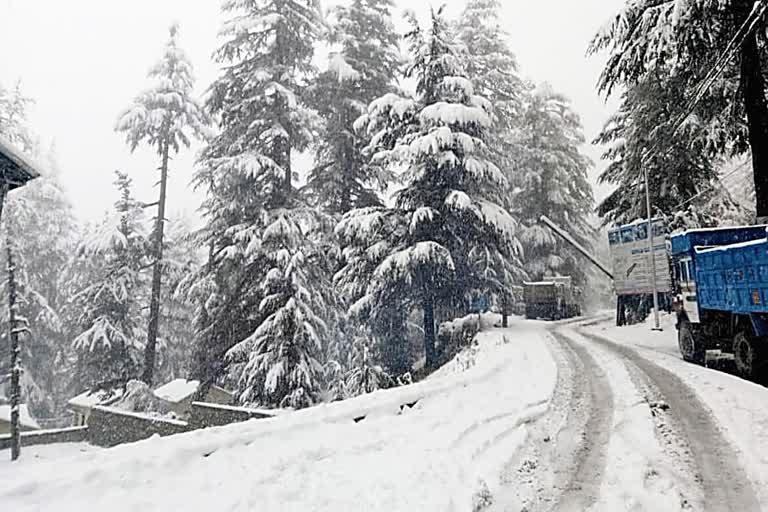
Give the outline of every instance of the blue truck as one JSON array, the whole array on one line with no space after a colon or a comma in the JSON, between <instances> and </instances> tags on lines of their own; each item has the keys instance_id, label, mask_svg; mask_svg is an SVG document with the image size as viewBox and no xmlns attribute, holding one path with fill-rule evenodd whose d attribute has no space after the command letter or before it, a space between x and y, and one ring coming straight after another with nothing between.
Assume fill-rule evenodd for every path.
<instances>
[{"instance_id":1,"label":"blue truck","mask_svg":"<svg viewBox=\"0 0 768 512\"><path fill-rule=\"evenodd\" d=\"M768 240L765 226L742 227L693 230L671 237L672 264L675 270L675 296L673 306L677 315L678 342L681 354L686 361L697 364L705 364L708 351L715 351L733 358L738 374L752 380L764 379L768 370Z\"/></svg>"}]
</instances>

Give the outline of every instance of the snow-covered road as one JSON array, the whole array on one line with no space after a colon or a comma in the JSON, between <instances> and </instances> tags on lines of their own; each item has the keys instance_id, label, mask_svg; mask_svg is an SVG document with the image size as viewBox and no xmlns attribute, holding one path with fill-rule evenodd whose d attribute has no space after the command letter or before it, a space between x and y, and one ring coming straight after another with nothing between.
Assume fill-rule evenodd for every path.
<instances>
[{"instance_id":1,"label":"snow-covered road","mask_svg":"<svg viewBox=\"0 0 768 512\"><path fill-rule=\"evenodd\" d=\"M759 403L768 401L768 390L726 374L686 364L678 356L673 318L665 316L665 332L651 332L648 325L617 329L608 315L600 319L551 326L551 349L558 368L558 384L547 414L531 426L530 440L507 467L493 510L518 510L504 506L513 499L525 504L525 511L612 511L619 510L656 511L751 511L768 510L768 437L766 433L768 414Z\"/></svg>"},{"instance_id":2,"label":"snow-covered road","mask_svg":"<svg viewBox=\"0 0 768 512\"><path fill-rule=\"evenodd\" d=\"M462 355L422 383L274 418L147 441L106 450L84 450L77 446L40 448L39 457L26 457L19 465L0 461L0 502L10 510L96 510L271 511L314 510L541 511L757 511L768 507L768 389L719 372L683 363L676 351L676 334L670 317L664 317L665 332L651 332L647 325L617 329L605 317L557 324L516 320L509 329L487 329L479 335L476 350ZM401 409L402 404L417 402L416 407ZM366 415L358 424L352 419Z\"/></svg>"}]
</instances>

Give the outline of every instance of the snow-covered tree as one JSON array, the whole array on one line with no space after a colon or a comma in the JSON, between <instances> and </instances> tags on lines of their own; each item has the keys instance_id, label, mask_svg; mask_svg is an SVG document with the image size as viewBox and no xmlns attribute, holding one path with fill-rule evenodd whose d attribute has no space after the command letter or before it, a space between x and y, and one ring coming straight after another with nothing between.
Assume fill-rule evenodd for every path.
<instances>
[{"instance_id":1,"label":"snow-covered tree","mask_svg":"<svg viewBox=\"0 0 768 512\"><path fill-rule=\"evenodd\" d=\"M20 84L17 83L13 90L6 89L0 83L0 134L23 151L29 154L33 154L35 147L35 141L26 124L27 110L32 101L31 99L22 93Z\"/></svg>"},{"instance_id":2,"label":"snow-covered tree","mask_svg":"<svg viewBox=\"0 0 768 512\"><path fill-rule=\"evenodd\" d=\"M70 257L76 228L71 206L61 187L53 146L46 152L41 151L26 123L27 109L31 102L17 86L12 92L0 88L0 134L21 150L42 163L45 171L44 175L10 194L4 207L3 222L13 240L19 313L28 320L32 335L23 336L21 360L24 370L22 377L22 395L37 418L49 419L62 413L67 396L64 386L68 369L66 358L68 342L61 316L61 309L65 299L59 279L61 269ZM0 381L5 374L10 355L7 330L0 330ZM7 322L8 308L1 308L0 315ZM2 290L6 290L6 275L2 274ZM4 384L0 382L0 396Z\"/></svg>"},{"instance_id":3,"label":"snow-covered tree","mask_svg":"<svg viewBox=\"0 0 768 512\"><path fill-rule=\"evenodd\" d=\"M718 161L711 156L705 146L707 135L702 133L706 128L696 123L687 124L672 141L665 145L668 149L660 154L649 153L648 148L660 145L666 134L655 129L677 115L677 106L684 101L683 88L675 77L649 75L624 92L621 108L608 122L595 142L609 146L603 158L609 163L600 178L601 182L617 185L616 190L597 208L605 223L623 224L647 216L644 176L644 171L648 171L651 202L655 214L669 218L671 228L715 226L734 218L733 214L738 215L739 208L719 182Z\"/></svg>"},{"instance_id":4,"label":"snow-covered tree","mask_svg":"<svg viewBox=\"0 0 768 512\"><path fill-rule=\"evenodd\" d=\"M352 343L352 348L348 371L345 376L345 392L351 397L374 392L380 389L386 389L392 386L395 382L377 361L380 357L375 357L374 351L368 338L364 336L357 336Z\"/></svg>"},{"instance_id":5,"label":"snow-covered tree","mask_svg":"<svg viewBox=\"0 0 768 512\"><path fill-rule=\"evenodd\" d=\"M393 90L400 63L398 48L399 39L391 19L392 0L352 0L351 5L335 5L331 11L332 25L327 37L332 49L326 70L318 76L310 90L311 103L324 122L318 141L314 169L310 172L305 190L316 204L323 206L331 214L342 214L354 208L381 205L374 186L383 181L381 169L371 164L362 151L367 142L361 133L354 131L354 121L363 114L371 101Z\"/></svg>"},{"instance_id":6,"label":"snow-covered tree","mask_svg":"<svg viewBox=\"0 0 768 512\"><path fill-rule=\"evenodd\" d=\"M580 151L585 140L580 120L565 97L557 93L547 84L542 84L527 97L516 139L519 152L514 182L514 212L524 225L520 235L525 251L526 268L532 279L540 279L546 275L570 275L582 284L585 280L584 264L575 252L539 221L545 215L569 231L579 243L586 247L591 245L594 234L588 220L593 208L593 196L586 172L592 163Z\"/></svg>"},{"instance_id":7,"label":"snow-covered tree","mask_svg":"<svg viewBox=\"0 0 768 512\"><path fill-rule=\"evenodd\" d=\"M502 6L500 0L469 0L459 19L457 29L460 40L464 43L469 57L466 62L467 75L471 77L476 93L485 97L493 104L496 121L492 132L502 138L516 128L519 121L527 86L519 77L517 60L507 41L508 35L501 25L502 15L501 10ZM504 140L494 140L493 144L499 156L503 156Z\"/></svg>"},{"instance_id":8,"label":"snow-covered tree","mask_svg":"<svg viewBox=\"0 0 768 512\"><path fill-rule=\"evenodd\" d=\"M755 20L755 28L736 49L736 55L727 60L723 76L712 84L686 123L695 126L702 140L699 144L711 156L727 156L745 153L751 148L758 217L768 217L768 102L765 95L764 61L761 49L764 45L765 17L752 17L755 8L761 6L750 0L704 0L700 1L668 0L632 0L596 35L590 48L591 53L607 52L608 60L600 80L600 89L609 95L616 88L630 88L643 81L659 79L668 82L668 88L679 88L682 101L670 106L674 114L657 127L663 144L648 149L653 154L664 154L677 139L670 134L671 122L679 117L698 86L745 22Z\"/></svg>"},{"instance_id":9,"label":"snow-covered tree","mask_svg":"<svg viewBox=\"0 0 768 512\"><path fill-rule=\"evenodd\" d=\"M271 266L262 283L263 298L259 306L259 313L264 319L251 335L230 349L228 356L233 363L240 365L241 402L275 404L297 408L312 405L318 398L322 366L319 360L323 345L321 338L326 327L321 316L324 312L325 299L317 290L316 277L310 272L314 265L307 259L320 256L306 253L305 233L299 224L287 215L280 215L262 234L260 250Z\"/></svg>"},{"instance_id":10,"label":"snow-covered tree","mask_svg":"<svg viewBox=\"0 0 768 512\"><path fill-rule=\"evenodd\" d=\"M158 342L158 353L159 359L157 369L158 381L167 382L176 378L188 377L191 369L193 342L195 336L194 323L194 305L176 292L181 282L200 267L203 259L193 237L190 219L185 216L174 216L169 219L164 242L163 282L167 284L164 288L161 298L161 315L164 321L160 326Z\"/></svg>"},{"instance_id":11,"label":"snow-covered tree","mask_svg":"<svg viewBox=\"0 0 768 512\"><path fill-rule=\"evenodd\" d=\"M429 28L422 30L412 15L408 17L413 29L407 36L412 60L406 74L416 82L417 98L411 99L389 94L374 101L358 124L372 134L371 150L375 153L374 161L404 166L403 189L396 194L394 209L372 208L356 210L347 214L336 229L347 247L357 247L362 259L349 261L341 277L366 289L352 309L364 316L377 318L379 309L395 307L407 310L417 306L423 313L424 346L427 368L434 368L438 360L435 344L435 306L467 301L469 291L485 285L482 270L474 266L475 255L484 252L498 256L508 266L520 265L517 257L516 222L499 204L507 181L502 172L488 159L487 138L493 125L492 106L488 100L474 93L473 85L464 72L462 47L456 43L442 10L433 11ZM370 271L371 261L377 266Z\"/></svg>"},{"instance_id":12,"label":"snow-covered tree","mask_svg":"<svg viewBox=\"0 0 768 512\"><path fill-rule=\"evenodd\" d=\"M79 392L122 385L137 377L141 366L141 356L145 347L141 335L141 305L145 295L141 270L145 263L147 246L142 207L132 196L130 177L117 171L115 184L120 193L114 212L106 217L103 222L90 232L86 233L77 249L76 255L67 268L70 298L67 308L75 333L72 344L77 360L73 386L75 392Z\"/></svg>"},{"instance_id":13,"label":"snow-covered tree","mask_svg":"<svg viewBox=\"0 0 768 512\"><path fill-rule=\"evenodd\" d=\"M521 120L523 102L529 86L519 78L517 60L508 43L508 35L500 24L502 3L497 0L469 0L459 19L457 27L458 35L467 49L466 69L476 93L488 99L494 107L494 125L489 135L488 146L495 162L508 178L512 178L517 166L520 150L516 136L516 131ZM518 272L508 273L498 255L482 252L474 255L477 264L483 267L487 280L508 284L522 280L525 276ZM501 205L513 212L515 198L511 188L503 196ZM508 294L502 294L499 299L504 315L504 325L506 325L509 300ZM509 179L509 185L513 184L515 180ZM495 289L504 289L497 285Z\"/></svg>"},{"instance_id":14,"label":"snow-covered tree","mask_svg":"<svg viewBox=\"0 0 768 512\"><path fill-rule=\"evenodd\" d=\"M207 221L199 236L211 249L208 265L186 286L199 304L197 318L200 334L197 340L194 375L209 384L223 375L228 364L237 381L241 402L272 406L287 405L299 408L315 402L319 396L321 369L318 358L323 345L328 287L321 280L327 263L316 236L319 220L316 212L305 206L293 183L291 153L308 148L317 118L302 101L312 67L313 46L321 34L323 23L318 4L310 0L232 0L223 5L230 17L221 33L225 40L215 57L226 68L211 88L208 107L219 121L220 133L210 141L202 156L195 182L209 192L203 208Z\"/></svg>"},{"instance_id":15,"label":"snow-covered tree","mask_svg":"<svg viewBox=\"0 0 768 512\"><path fill-rule=\"evenodd\" d=\"M141 143L145 143L153 148L161 158L160 169L158 209L152 239L153 245L153 273L145 358L142 379L148 384L152 384L155 367L157 337L160 323L160 304L162 283L163 247L169 165L172 154L177 154L182 146L190 147L191 138L204 138L207 120L203 109L193 97L194 79L192 73L192 66L187 56L178 46L178 25L170 28L170 37L161 59L149 72L149 79L154 82L151 88L139 95L129 109L121 115L116 126L117 131L124 132L131 151L135 151Z\"/></svg>"}]
</instances>

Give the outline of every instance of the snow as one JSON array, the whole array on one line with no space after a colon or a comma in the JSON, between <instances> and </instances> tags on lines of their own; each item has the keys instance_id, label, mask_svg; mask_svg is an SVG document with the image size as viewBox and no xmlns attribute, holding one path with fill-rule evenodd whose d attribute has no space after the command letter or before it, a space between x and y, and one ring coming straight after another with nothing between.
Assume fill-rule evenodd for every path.
<instances>
[{"instance_id":1,"label":"snow","mask_svg":"<svg viewBox=\"0 0 768 512\"><path fill-rule=\"evenodd\" d=\"M330 54L329 59L329 70L337 76L339 82L350 81L354 81L360 77L360 73L351 66L345 59L343 54L336 52Z\"/></svg>"},{"instance_id":2,"label":"snow","mask_svg":"<svg viewBox=\"0 0 768 512\"><path fill-rule=\"evenodd\" d=\"M182 378L178 378L154 390L154 394L159 398L170 402L177 403L187 398L196 392L200 384L200 382L196 380L187 380Z\"/></svg>"},{"instance_id":3,"label":"snow","mask_svg":"<svg viewBox=\"0 0 768 512\"><path fill-rule=\"evenodd\" d=\"M661 319L662 332L651 332L652 317L644 324L623 328L614 327L607 322L591 327L590 330L602 336L636 347L641 355L675 374L693 389L700 401L709 408L722 429L723 433L737 453L739 459L745 469L759 500L763 505L768 504L768 411L764 408L768 398L768 389L723 372L698 366L684 362L678 352L674 315L662 314Z\"/></svg>"},{"instance_id":4,"label":"snow","mask_svg":"<svg viewBox=\"0 0 768 512\"><path fill-rule=\"evenodd\" d=\"M285 414L293 411L289 409L267 409L251 408L236 406L218 404L206 402L193 402L193 405L198 404L207 408L248 413L258 414L268 416L276 416L280 414Z\"/></svg>"},{"instance_id":5,"label":"snow","mask_svg":"<svg viewBox=\"0 0 768 512\"><path fill-rule=\"evenodd\" d=\"M123 392L123 388L119 388L112 390L102 390L94 392L90 391L86 391L68 401L68 405L85 408L90 408L97 405L101 405L110 400L114 401L122 396Z\"/></svg>"},{"instance_id":6,"label":"snow","mask_svg":"<svg viewBox=\"0 0 768 512\"><path fill-rule=\"evenodd\" d=\"M213 510L314 511L469 510L476 491L485 485L494 493L500 468L526 440L528 422L545 413L554 388L557 371L543 338L543 330L519 321L509 329L481 332L474 366L463 372L449 364L438 376L410 386L372 393L347 401L323 405L276 417L149 440L91 453L75 453L54 461L27 459L15 466L12 478L0 478L0 503L18 512L29 510ZM414 408L400 406L418 401Z\"/></svg>"},{"instance_id":7,"label":"snow","mask_svg":"<svg viewBox=\"0 0 768 512\"><path fill-rule=\"evenodd\" d=\"M697 246L695 249L698 254L707 253L730 250L736 248L742 248L761 245L768 243L766 239L758 239L749 241L726 245L722 246L701 248Z\"/></svg>"},{"instance_id":8,"label":"snow","mask_svg":"<svg viewBox=\"0 0 768 512\"><path fill-rule=\"evenodd\" d=\"M419 115L421 122L426 124L463 125L474 124L488 129L492 124L492 120L486 111L481 108L464 105L459 103L437 102L424 108Z\"/></svg>"},{"instance_id":9,"label":"snow","mask_svg":"<svg viewBox=\"0 0 768 512\"><path fill-rule=\"evenodd\" d=\"M23 446L20 459L16 463L11 463L10 457L0 456L0 479L7 481L12 480L20 467L28 465L38 465L45 463L59 461L63 459L81 458L88 454L96 453L103 449L86 443L62 443L42 445Z\"/></svg>"},{"instance_id":10,"label":"snow","mask_svg":"<svg viewBox=\"0 0 768 512\"><path fill-rule=\"evenodd\" d=\"M21 426L24 427L34 429L40 429L40 427L35 420L30 414L26 404L21 404L19 407L19 421ZM10 405L0 405L0 421L10 423L11 419L11 412L12 410Z\"/></svg>"}]
</instances>

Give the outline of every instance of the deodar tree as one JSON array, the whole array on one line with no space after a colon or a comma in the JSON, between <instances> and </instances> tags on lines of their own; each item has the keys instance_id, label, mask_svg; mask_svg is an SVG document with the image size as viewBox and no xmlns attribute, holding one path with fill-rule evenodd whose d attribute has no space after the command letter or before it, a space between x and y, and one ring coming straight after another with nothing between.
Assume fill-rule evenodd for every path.
<instances>
[{"instance_id":1,"label":"deodar tree","mask_svg":"<svg viewBox=\"0 0 768 512\"><path fill-rule=\"evenodd\" d=\"M154 83L152 87L138 96L131 107L120 116L116 126L117 131L124 132L131 151L135 151L144 142L156 151L160 159L159 194L153 236L153 268L146 350L142 380L151 386L155 367L157 341L160 319L160 306L162 279L163 249L163 238L165 221L169 165L172 154L177 154L182 146L190 147L192 137L204 138L206 126L206 114L193 96L194 80L190 61L177 44L178 27L174 25L170 30L170 37L161 59L149 72L149 77Z\"/></svg>"},{"instance_id":2,"label":"deodar tree","mask_svg":"<svg viewBox=\"0 0 768 512\"><path fill-rule=\"evenodd\" d=\"M309 100L324 122L316 146L315 168L310 172L305 190L314 204L322 205L329 214L342 214L354 208L380 205L381 201L374 187L379 183L386 185L380 168L371 164L362 151L368 142L364 134L354 131L354 123L365 111L370 102L388 92L393 92L400 62L398 47L399 37L394 28L390 13L393 4L392 0L353 0L349 6L334 6L331 11L332 25L327 39L332 49L326 70L318 76L308 92Z\"/></svg>"},{"instance_id":3,"label":"deodar tree","mask_svg":"<svg viewBox=\"0 0 768 512\"><path fill-rule=\"evenodd\" d=\"M412 29L407 38L412 61L406 75L416 81L417 98L404 98L390 93L372 102L366 115L357 124L372 134L371 150L375 161L403 167L403 188L396 195L394 208L367 208L348 212L336 229L347 247L359 247L360 260L352 259L341 275L348 282L366 282L364 294L351 309L366 318L377 318L379 310L420 308L423 317L424 347L427 368L436 368L439 356L435 343L435 308L467 301L469 293L482 282L482 273L473 264L473 254L484 252L506 259L516 257L515 221L499 204L507 182L502 172L489 160L486 140L493 125L492 106L488 100L477 95L463 68L461 48L455 41L441 10L433 11L428 29L422 30L413 16L408 16Z\"/></svg>"},{"instance_id":4,"label":"deodar tree","mask_svg":"<svg viewBox=\"0 0 768 512\"><path fill-rule=\"evenodd\" d=\"M503 17L501 1L496 0L469 0L458 21L457 34L467 50L466 69L476 93L488 99L494 107L494 125L489 134L488 147L493 159L508 178L509 186L502 198L502 204L509 212L515 209L515 197L513 193L514 179L520 149L517 139L517 130L522 119L523 102L529 87L519 78L517 60L508 43L508 35L500 24ZM486 279L491 285L486 288L497 293L503 316L503 326L507 325L511 291L510 286L520 283L526 277L521 264L507 265L505 259L494 258L491 253L482 252L476 255L477 265L483 266Z\"/></svg>"},{"instance_id":5,"label":"deodar tree","mask_svg":"<svg viewBox=\"0 0 768 512\"><path fill-rule=\"evenodd\" d=\"M518 150L514 183L514 212L523 222L520 238L524 246L526 268L532 279L540 279L548 275L571 275L582 285L586 280L585 273L576 253L539 220L544 214L567 229L582 246L590 247L595 233L587 220L593 209L593 196L586 172L592 163L581 152L580 148L585 140L579 118L565 97L557 93L547 84L542 84L526 97L522 118L515 140Z\"/></svg>"},{"instance_id":6,"label":"deodar tree","mask_svg":"<svg viewBox=\"0 0 768 512\"><path fill-rule=\"evenodd\" d=\"M677 114L677 108L684 100L684 90L677 79L649 74L624 93L619 111L609 119L595 142L608 146L603 157L609 164L599 178L601 182L618 186L599 206L598 211L605 223L624 224L646 216L646 203L643 173L647 170L649 177L649 191L654 214L666 217L670 229L718 226L729 222L736 223L743 222L744 212L737 206L719 180L716 166L718 162L706 148L707 127L696 123L686 123L672 141L660 140L665 134L655 128L669 121ZM646 148L665 145L668 150L647 158Z\"/></svg>"},{"instance_id":7,"label":"deodar tree","mask_svg":"<svg viewBox=\"0 0 768 512\"><path fill-rule=\"evenodd\" d=\"M40 151L34 136L27 128L27 110L32 101L23 94L18 85L11 91L0 86L0 134L22 151L44 163L45 174L9 196L6 201L3 223L10 232L13 239L19 314L29 322L29 327L34 335L24 336L21 345L22 395L35 417L47 419L62 415L67 396L64 384L70 369L67 356L69 342L62 316L62 309L66 301L60 278L62 268L70 256L76 227L71 205L62 190L53 147L46 154ZM6 328L0 332L0 395L2 395L9 356ZM7 322L9 308L1 308L0 320ZM6 291L7 281L3 274L2 287Z\"/></svg>"},{"instance_id":8,"label":"deodar tree","mask_svg":"<svg viewBox=\"0 0 768 512\"><path fill-rule=\"evenodd\" d=\"M207 223L199 235L211 249L209 263L187 287L197 298L199 335L196 341L194 376L209 384L229 374L236 380L240 402L274 406L304 407L317 401L321 387L321 352L325 331L327 279L326 256L315 235L318 220L314 211L306 206L293 181L292 152L305 150L311 142L317 116L302 101L312 69L313 46L321 34L323 23L318 4L310 0L235 0L223 4L228 17L221 34L226 40L215 55L225 70L212 86L208 107L219 121L220 133L212 139L202 156L195 183L208 192L203 208Z\"/></svg>"},{"instance_id":9,"label":"deodar tree","mask_svg":"<svg viewBox=\"0 0 768 512\"><path fill-rule=\"evenodd\" d=\"M74 331L72 346L77 360L72 387L75 394L85 390L110 389L124 385L130 380L138 377L144 345L141 339L141 299L146 298L141 270L145 263L147 242L142 207L132 196L130 177L117 171L115 184L120 194L114 210L102 223L85 234L65 272L70 298L67 309Z\"/></svg>"},{"instance_id":10,"label":"deodar tree","mask_svg":"<svg viewBox=\"0 0 768 512\"><path fill-rule=\"evenodd\" d=\"M644 81L663 80L683 91L682 100L673 105L674 114L657 127L662 143L648 149L649 158L672 150L669 145L679 140L671 138L670 129L697 87L758 4L750 0L706 0L697 2L676 0L634 0L628 2L612 21L595 36L590 48L591 53L608 52L608 61L599 82L600 89L608 95L619 86L630 89ZM729 156L751 150L756 196L756 210L758 219L768 217L768 106L766 101L762 59L760 47L765 45L765 21L763 17L731 58L722 76L713 83L686 123L700 127L697 136L703 139L695 145L704 148L709 156Z\"/></svg>"}]
</instances>

